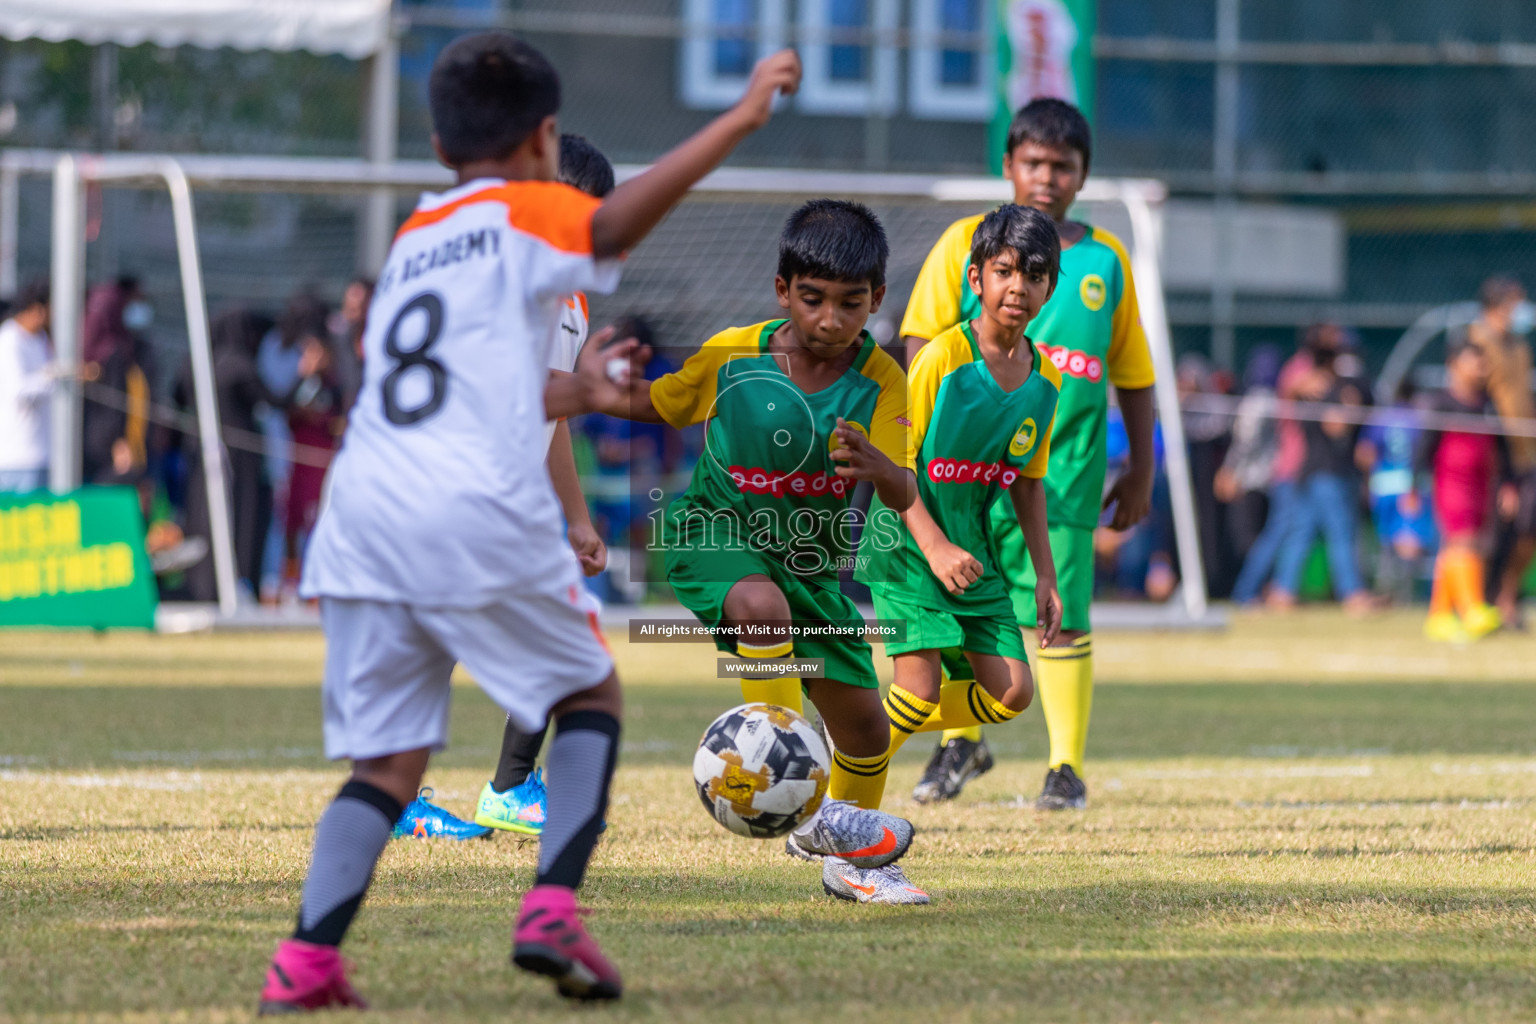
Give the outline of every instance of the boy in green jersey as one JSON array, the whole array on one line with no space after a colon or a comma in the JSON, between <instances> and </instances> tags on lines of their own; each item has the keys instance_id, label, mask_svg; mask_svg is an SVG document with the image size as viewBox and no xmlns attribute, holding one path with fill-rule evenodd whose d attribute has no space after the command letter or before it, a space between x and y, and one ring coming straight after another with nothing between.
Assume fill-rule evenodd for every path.
<instances>
[{"instance_id":1,"label":"boy in green jersey","mask_svg":"<svg viewBox=\"0 0 1536 1024\"><path fill-rule=\"evenodd\" d=\"M788 318L724 331L707 341L677 372L638 386L630 405L613 413L681 428L707 420L704 450L687 489L660 518L668 579L679 600L716 633L717 647L763 663L762 678L742 678L743 699L802 710L802 686L820 712L835 747L827 797L817 815L788 838L789 853L823 861L823 885L828 894L859 902L928 903L894 863L906 850L913 834L910 822L879 812L889 763L889 732L860 612L839 590L838 569L850 559L851 499L855 481L868 479L887 508L904 510L916 492L906 458L906 388L900 366L877 346L863 326L884 297L888 244L878 219L859 203L825 199L808 202L790 217L781 236L776 291ZM772 662L821 658L825 675L802 679L777 673ZM836 626L836 635L823 639L790 632L792 627Z\"/></svg>"},{"instance_id":2,"label":"boy in green jersey","mask_svg":"<svg viewBox=\"0 0 1536 1024\"><path fill-rule=\"evenodd\" d=\"M1062 373L1063 382L1046 485L1051 544L1064 603L1062 633L1038 654L1039 687L1051 748L1049 768L1038 806L1045 810L1086 806L1086 788L1081 779L1092 695L1091 603L1093 584L1093 533L1102 510L1114 506L1110 528L1124 531L1142 519L1149 509L1153 479L1153 370L1125 247L1110 233L1068 219L1068 212L1087 176L1092 151L1089 126L1077 108L1057 99L1039 99L1020 109L1010 128L1003 170L1014 186L1015 202L1044 211L1056 224L1062 246L1060 284L1030 329L1039 349ZM965 285L971 238L981 216L953 223L930 252L917 281L902 326L909 359L949 327L976 317L978 301ZM967 779L988 770L993 762L978 729L947 732L913 795L920 803L955 797ZM1033 624L1036 583L1015 518L998 502L991 519L1001 563L1021 625ZM1108 384L1114 384L1130 443L1130 467L1105 493Z\"/></svg>"},{"instance_id":3,"label":"boy in green jersey","mask_svg":"<svg viewBox=\"0 0 1536 1024\"><path fill-rule=\"evenodd\" d=\"M973 233L967 284L980 301L979 315L939 334L919 352L910 369L908 452L918 479L918 496L900 517L904 527L899 545L887 546L867 533L859 553L869 555L858 576L869 585L879 619L906 621L906 637L885 644L895 661L895 678L886 700L893 752L911 733L1010 721L1027 707L1034 693L1027 657L990 517L1002 505L1020 526L1038 580L1031 617L1038 622L1040 644L1050 644L1060 627L1062 610L1048 536L1045 484L1062 376L1024 332L1055 289L1060 253L1055 227L1047 216L1029 207L1008 204L986 215ZM961 651L969 669L943 682L943 654ZM870 515L882 513L878 493ZM997 501L1006 489L1010 502Z\"/></svg>"}]
</instances>

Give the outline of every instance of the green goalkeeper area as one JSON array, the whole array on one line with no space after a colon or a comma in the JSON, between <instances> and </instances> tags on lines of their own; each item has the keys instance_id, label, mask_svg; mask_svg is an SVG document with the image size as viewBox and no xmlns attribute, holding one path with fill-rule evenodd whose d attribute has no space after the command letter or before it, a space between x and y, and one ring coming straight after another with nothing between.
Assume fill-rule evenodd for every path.
<instances>
[{"instance_id":1,"label":"green goalkeeper area","mask_svg":"<svg viewBox=\"0 0 1536 1024\"><path fill-rule=\"evenodd\" d=\"M1536 1016L1536 639L1501 636L1463 651L1424 643L1412 613L1359 622L1326 612L1236 621L1226 633L1100 633L1086 813L1035 812L1047 742L1038 707L989 734L999 765L950 805L922 808L908 798L930 747L922 736L909 743L893 771L886 808L913 819L920 833L903 866L935 903L911 909L846 905L821 894L819 867L786 858L778 842L738 839L711 821L695 796L689 764L703 726L738 699L734 684L714 680L716 652L706 645L631 645L612 637L628 693L623 754L605 834L583 891L592 931L625 974L628 992L602 1019L706 1022L863 1021L1519 1021ZM314 822L344 776L320 755L319 634L108 635L0 633L0 1021L248 1020L274 943L292 928ZM345 947L375 1020L570 1020L545 982L508 967L511 913L532 875L537 846L502 835L489 842L395 841ZM467 680L455 693L452 746L428 772L439 802L465 817L493 767L503 717Z\"/></svg>"}]
</instances>

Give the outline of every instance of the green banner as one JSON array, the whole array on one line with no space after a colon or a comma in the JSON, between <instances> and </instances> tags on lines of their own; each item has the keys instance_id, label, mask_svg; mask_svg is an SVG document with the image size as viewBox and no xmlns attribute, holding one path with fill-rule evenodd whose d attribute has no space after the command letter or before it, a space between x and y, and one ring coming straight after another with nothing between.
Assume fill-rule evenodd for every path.
<instances>
[{"instance_id":1,"label":"green banner","mask_svg":"<svg viewBox=\"0 0 1536 1024\"><path fill-rule=\"evenodd\" d=\"M89 487L61 496L40 492L26 495L0 494L0 626L117 627L153 628L158 591L144 546L145 530L136 493L127 487Z\"/></svg>"},{"instance_id":2,"label":"green banner","mask_svg":"<svg viewBox=\"0 0 1536 1024\"><path fill-rule=\"evenodd\" d=\"M1061 98L1078 106L1092 122L1094 105L1095 67L1092 52L1092 40L1096 25L1097 0L992 0L998 57L997 104L989 135L989 157L993 169L1000 172L1008 129L1013 113L1033 99L1044 96Z\"/></svg>"}]
</instances>

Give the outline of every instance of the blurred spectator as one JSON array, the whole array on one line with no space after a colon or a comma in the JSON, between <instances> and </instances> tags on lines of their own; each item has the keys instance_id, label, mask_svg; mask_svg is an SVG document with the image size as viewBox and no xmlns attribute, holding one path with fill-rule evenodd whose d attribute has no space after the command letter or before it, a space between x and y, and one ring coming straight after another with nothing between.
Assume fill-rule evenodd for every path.
<instances>
[{"instance_id":1,"label":"blurred spectator","mask_svg":"<svg viewBox=\"0 0 1536 1024\"><path fill-rule=\"evenodd\" d=\"M334 377L342 393L343 408L349 411L355 400L362 380L362 337L374 289L373 278L360 277L351 280L344 291L340 308L329 317L328 326L330 335Z\"/></svg>"},{"instance_id":2,"label":"blurred spectator","mask_svg":"<svg viewBox=\"0 0 1536 1024\"><path fill-rule=\"evenodd\" d=\"M153 310L133 276L123 276L93 288L87 298L82 335L82 376L108 392L107 401L93 401L88 393L82 416L82 478L92 481L111 464L113 443L120 438L126 438L137 467L148 462L145 438L150 394L147 349L142 336L153 321Z\"/></svg>"},{"instance_id":3,"label":"blurred spectator","mask_svg":"<svg viewBox=\"0 0 1536 1024\"><path fill-rule=\"evenodd\" d=\"M247 310L232 310L219 315L211 325L213 371L221 427L254 434L256 430L258 405L270 398L255 367L255 357L262 337L270 321ZM243 446L225 444L236 577L254 594L259 585L263 542L271 516L272 494L263 472L262 455ZM208 505L200 445L196 437L187 437L186 457L191 470L186 494L185 529L188 537L210 538ZM218 597L212 559L197 563L188 574L187 587L192 600L211 601ZM193 407L195 399L191 365L188 359L174 388L174 401L185 410Z\"/></svg>"},{"instance_id":4,"label":"blurred spectator","mask_svg":"<svg viewBox=\"0 0 1536 1024\"><path fill-rule=\"evenodd\" d=\"M1416 461L1420 471L1431 473L1435 515L1442 539L1425 630L1428 639L1458 643L1484 636L1500 626L1498 612L1485 603L1485 573L1480 547L1497 481L1508 465L1508 446L1500 435L1428 428L1423 434ZM1478 416L1492 412L1487 390L1490 369L1482 348L1464 338L1448 341L1447 391L1432 397L1429 412ZM1516 498L1513 485L1505 484L1500 495L1500 505L1510 506Z\"/></svg>"},{"instance_id":5,"label":"blurred spectator","mask_svg":"<svg viewBox=\"0 0 1536 1024\"><path fill-rule=\"evenodd\" d=\"M1435 548L1436 536L1430 509L1415 481L1414 458L1420 433L1419 414L1413 406L1413 386L1405 380L1393 404L1362 430L1356 449L1356 463L1367 476L1371 512L1379 544L1376 583L1377 593L1400 603L1412 602L1422 560Z\"/></svg>"},{"instance_id":6,"label":"blurred spectator","mask_svg":"<svg viewBox=\"0 0 1536 1024\"><path fill-rule=\"evenodd\" d=\"M51 398L56 372L47 330L50 312L49 285L43 279L23 285L15 298L13 314L0 325L0 492L26 493L46 487L49 462Z\"/></svg>"},{"instance_id":7,"label":"blurred spectator","mask_svg":"<svg viewBox=\"0 0 1536 1024\"><path fill-rule=\"evenodd\" d=\"M1274 458L1270 465L1267 510L1263 528L1247 551L1232 593L1234 603L1247 605L1256 601L1275 567L1282 546L1297 518L1297 479L1305 456L1306 442L1299 423L1283 414L1276 424ZM1313 400L1321 395L1315 389L1313 353L1305 342L1279 370L1275 385L1278 398L1285 399Z\"/></svg>"},{"instance_id":8,"label":"blurred spectator","mask_svg":"<svg viewBox=\"0 0 1536 1024\"><path fill-rule=\"evenodd\" d=\"M1308 554L1318 532L1323 536L1334 594L1352 614L1369 611L1375 601L1364 584L1355 553L1358 513L1354 452L1359 427L1341 414L1331 413L1303 419L1304 454L1297 479L1294 517L1277 558L1271 604L1283 608L1295 603ZM1297 389L1312 401L1348 407L1369 405L1369 392L1361 377L1362 367L1344 330L1333 324L1321 324L1309 331L1307 342L1313 364L1310 379Z\"/></svg>"},{"instance_id":9,"label":"blurred spectator","mask_svg":"<svg viewBox=\"0 0 1536 1024\"><path fill-rule=\"evenodd\" d=\"M1215 481L1231 439L1232 418L1222 411L1184 411L1182 417L1201 548L1201 557L1211 594L1220 598L1229 594L1233 575L1225 519L1221 514L1215 491ZM1194 395L1226 395L1230 390L1230 377L1214 368L1204 356L1191 353L1179 358L1176 370L1176 383L1181 405L1187 409L1187 400Z\"/></svg>"},{"instance_id":10,"label":"blurred spectator","mask_svg":"<svg viewBox=\"0 0 1536 1024\"><path fill-rule=\"evenodd\" d=\"M286 401L289 432L294 446L284 518L284 595L296 592L301 573L302 553L318 516L325 476L345 425L344 399L328 337L326 318L322 315L299 320L285 328L298 333L300 350L297 385Z\"/></svg>"},{"instance_id":11,"label":"blurred spectator","mask_svg":"<svg viewBox=\"0 0 1536 1024\"><path fill-rule=\"evenodd\" d=\"M323 324L326 318L325 305L306 288L291 298L275 326L262 338L257 355L257 368L267 399L258 411L258 418L266 449L264 460L267 478L274 497L269 531L265 540L259 593L263 602L275 603L282 598L286 548L284 527L288 505L292 464L290 458L292 441L287 405L299 386L304 331L317 320Z\"/></svg>"},{"instance_id":12,"label":"blurred spectator","mask_svg":"<svg viewBox=\"0 0 1536 1024\"><path fill-rule=\"evenodd\" d=\"M1250 356L1244 374L1244 389L1232 426L1231 441L1222 465L1214 479L1214 494L1226 506L1225 518L1231 551L1237 564L1250 551L1264 527L1270 487L1278 448L1278 402L1275 390L1282 358L1277 347L1266 345L1255 349Z\"/></svg>"},{"instance_id":13,"label":"blurred spectator","mask_svg":"<svg viewBox=\"0 0 1536 1024\"><path fill-rule=\"evenodd\" d=\"M1154 461L1155 471L1151 504L1148 516L1128 530L1116 531L1109 528L1108 512L1094 532L1096 592L1103 593L1106 587L1117 597L1165 602L1179 585L1175 558L1176 550L1163 435L1159 424L1154 431ZM1111 481L1129 461L1129 442L1118 405L1111 404L1106 423L1106 453Z\"/></svg>"},{"instance_id":14,"label":"blurred spectator","mask_svg":"<svg viewBox=\"0 0 1536 1024\"><path fill-rule=\"evenodd\" d=\"M651 508L650 492L661 485L663 475L670 472L677 462L677 433L655 424L638 423L601 414L591 414L582 419L580 430L591 446L596 478L591 497L593 523L608 548L608 569L592 581L602 599L634 602L644 597L648 545L646 517ZM656 350L652 328L642 318L626 317L615 322L616 338L634 337L653 353L644 369L644 377L653 380L672 371L669 362Z\"/></svg>"},{"instance_id":15,"label":"blurred spectator","mask_svg":"<svg viewBox=\"0 0 1536 1024\"><path fill-rule=\"evenodd\" d=\"M1536 407L1531 388L1532 355L1526 336L1536 324L1536 313L1522 285L1512 277L1494 276L1485 281L1480 290L1480 316L1466 329L1467 340L1481 351L1488 369L1487 393L1496 412L1505 423L1527 429L1536 425ZM1536 551L1536 438L1525 436L1508 437L1510 480L1518 499L1501 518L1490 579L1495 604L1506 625L1523 628L1519 606L1521 583Z\"/></svg>"}]
</instances>

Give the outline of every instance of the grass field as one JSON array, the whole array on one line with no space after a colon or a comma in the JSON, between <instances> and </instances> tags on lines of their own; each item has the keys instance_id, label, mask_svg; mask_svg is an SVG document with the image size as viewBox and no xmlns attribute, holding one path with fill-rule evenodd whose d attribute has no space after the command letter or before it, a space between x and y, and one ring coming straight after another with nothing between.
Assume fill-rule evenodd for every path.
<instances>
[{"instance_id":1,"label":"grass field","mask_svg":"<svg viewBox=\"0 0 1536 1024\"><path fill-rule=\"evenodd\" d=\"M845 906L820 894L819 870L722 831L699 807L686 766L703 725L734 699L706 647L615 644L628 689L625 745L610 823L585 889L593 929L625 972L630 991L619 1007L581 1011L600 1019L676 1021L1518 1021L1536 1016L1536 640L1500 637L1464 651L1424 645L1410 616L1356 624L1331 613L1238 620L1226 634L1101 634L1087 813L1045 816L1031 809L1044 770L1045 736L1038 709L991 734L1000 765L948 808L918 808L907 797L927 750L917 741L897 761L887 807L912 818L921 833L904 866L935 904L909 909ZM0 1020L247 1019L269 952L292 923L312 825L342 777L319 756L319 636L0 634ZM358 984L384 1020L566 1020L571 1012L541 983L506 966L511 908L530 881L536 848L501 837L487 843L394 843L347 945ZM502 719L469 684L456 691L453 746L428 778L449 807L466 814L493 761Z\"/></svg>"}]
</instances>

